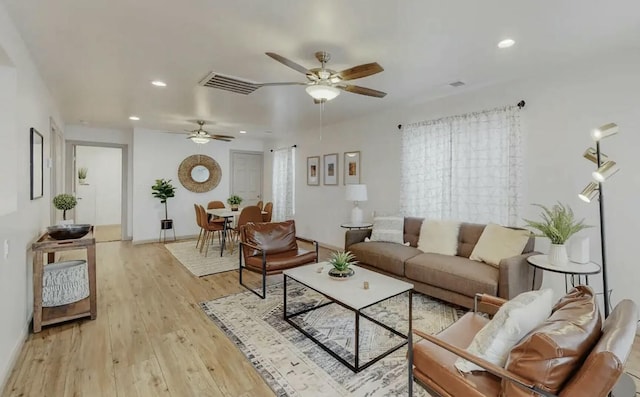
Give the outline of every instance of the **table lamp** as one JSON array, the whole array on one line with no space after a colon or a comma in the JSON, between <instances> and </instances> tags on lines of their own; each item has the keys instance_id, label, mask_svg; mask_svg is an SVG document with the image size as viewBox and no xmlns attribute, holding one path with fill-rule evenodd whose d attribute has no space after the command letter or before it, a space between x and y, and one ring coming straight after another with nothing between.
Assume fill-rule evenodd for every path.
<instances>
[{"instance_id":1,"label":"table lamp","mask_svg":"<svg viewBox=\"0 0 640 397\"><path fill-rule=\"evenodd\" d=\"M363 221L363 214L362 209L358 208L358 203L363 201L367 201L367 190L366 185L362 184L354 184L346 186L346 200L354 202L354 206L352 210L351 217L351 224L361 224Z\"/></svg>"}]
</instances>

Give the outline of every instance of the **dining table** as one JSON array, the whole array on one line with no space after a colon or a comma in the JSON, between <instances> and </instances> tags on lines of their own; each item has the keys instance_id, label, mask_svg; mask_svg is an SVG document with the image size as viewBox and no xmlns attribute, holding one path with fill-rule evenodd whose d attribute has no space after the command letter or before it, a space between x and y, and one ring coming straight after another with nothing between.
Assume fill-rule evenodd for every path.
<instances>
[{"instance_id":1,"label":"dining table","mask_svg":"<svg viewBox=\"0 0 640 397\"><path fill-rule=\"evenodd\" d=\"M220 256L222 257L224 253L224 248L226 244L227 240L226 240L229 227L230 221L235 219L241 213L243 208L239 208L238 210L232 210L229 208L218 208L214 209L207 209L206 213L219 218L224 218L226 222L223 222L223 233L222 242L220 250ZM232 243L230 250L231 254L233 251L233 245ZM262 215L267 214L265 211L261 211Z\"/></svg>"}]
</instances>

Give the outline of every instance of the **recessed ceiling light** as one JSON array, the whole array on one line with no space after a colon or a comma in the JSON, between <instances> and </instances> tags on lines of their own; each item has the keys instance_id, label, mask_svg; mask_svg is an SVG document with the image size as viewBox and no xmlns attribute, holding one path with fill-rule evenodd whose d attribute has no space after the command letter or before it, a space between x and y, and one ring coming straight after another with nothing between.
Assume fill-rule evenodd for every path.
<instances>
[{"instance_id":1,"label":"recessed ceiling light","mask_svg":"<svg viewBox=\"0 0 640 397\"><path fill-rule=\"evenodd\" d=\"M239 133L244 134L248 133L246 132L248 131L242 130L240 131L239 132Z\"/></svg>"},{"instance_id":2,"label":"recessed ceiling light","mask_svg":"<svg viewBox=\"0 0 640 397\"><path fill-rule=\"evenodd\" d=\"M159 87L165 87L168 85L164 82L159 80L155 80L150 83L153 85Z\"/></svg>"},{"instance_id":3,"label":"recessed ceiling light","mask_svg":"<svg viewBox=\"0 0 640 397\"><path fill-rule=\"evenodd\" d=\"M138 121L141 119L137 116L130 116L129 119L133 121Z\"/></svg>"},{"instance_id":4,"label":"recessed ceiling light","mask_svg":"<svg viewBox=\"0 0 640 397\"><path fill-rule=\"evenodd\" d=\"M500 41L497 46L502 49L511 47L512 46L516 43L515 42L513 39L505 39L501 41Z\"/></svg>"}]
</instances>

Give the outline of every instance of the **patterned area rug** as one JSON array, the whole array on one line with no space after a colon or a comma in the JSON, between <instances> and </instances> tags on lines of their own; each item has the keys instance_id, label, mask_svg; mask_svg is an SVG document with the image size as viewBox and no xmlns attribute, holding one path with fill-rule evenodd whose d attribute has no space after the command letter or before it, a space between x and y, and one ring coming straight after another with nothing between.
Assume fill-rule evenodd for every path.
<instances>
[{"instance_id":1,"label":"patterned area rug","mask_svg":"<svg viewBox=\"0 0 640 397\"><path fill-rule=\"evenodd\" d=\"M194 240L185 241L165 244L165 248L189 271L196 276L200 277L212 274L234 270L238 269L238 256L237 249L231 254L225 248L224 256L220 257L220 246L218 242L212 243L209 247L207 258L195 247L196 241Z\"/></svg>"},{"instance_id":2,"label":"patterned area rug","mask_svg":"<svg viewBox=\"0 0 640 397\"><path fill-rule=\"evenodd\" d=\"M241 293L202 303L203 310L228 336L241 350L278 396L300 397L331 396L398 396L407 395L407 374L406 348L401 348L365 370L355 374L282 319L283 288L281 283L267 287L267 298L263 301L250 292ZM336 304L332 304L300 316L306 330L329 345L342 357L353 359L354 313ZM430 333L437 333L458 319L465 311L416 293L413 297L413 327ZM361 318L360 326L361 330L360 355L364 362L396 344L400 339L385 329ZM402 295L367 309L366 314L406 334L408 312L407 295ZM325 302L324 297L299 284L288 283L288 310L295 310ZM414 396L428 396L424 389L416 384L414 388Z\"/></svg>"}]
</instances>

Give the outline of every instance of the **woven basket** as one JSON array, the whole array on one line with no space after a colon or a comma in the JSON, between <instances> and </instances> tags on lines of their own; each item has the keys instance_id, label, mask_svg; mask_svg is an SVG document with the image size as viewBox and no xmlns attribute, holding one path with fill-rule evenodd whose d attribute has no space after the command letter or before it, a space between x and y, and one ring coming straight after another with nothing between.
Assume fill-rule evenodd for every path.
<instances>
[{"instance_id":1,"label":"woven basket","mask_svg":"<svg viewBox=\"0 0 640 397\"><path fill-rule=\"evenodd\" d=\"M89 291L88 268L85 260L73 260L53 263L45 266L43 278L43 288L42 307L52 307L64 305L82 300L89 296Z\"/></svg>"}]
</instances>

